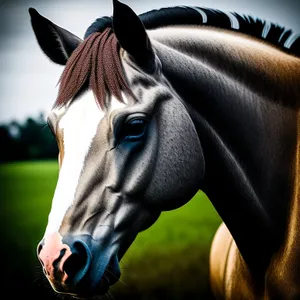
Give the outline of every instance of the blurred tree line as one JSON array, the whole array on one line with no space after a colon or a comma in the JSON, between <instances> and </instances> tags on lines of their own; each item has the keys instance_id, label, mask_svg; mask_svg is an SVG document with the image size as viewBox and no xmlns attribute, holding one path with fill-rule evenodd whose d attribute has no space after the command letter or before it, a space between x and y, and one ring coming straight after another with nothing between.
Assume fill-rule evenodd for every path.
<instances>
[{"instance_id":1,"label":"blurred tree line","mask_svg":"<svg viewBox=\"0 0 300 300\"><path fill-rule=\"evenodd\" d=\"M36 118L27 118L24 123L13 121L7 124L0 124L0 162L5 162L27 160L33 160L52 159L57 158L58 152L56 141L42 113Z\"/></svg>"}]
</instances>

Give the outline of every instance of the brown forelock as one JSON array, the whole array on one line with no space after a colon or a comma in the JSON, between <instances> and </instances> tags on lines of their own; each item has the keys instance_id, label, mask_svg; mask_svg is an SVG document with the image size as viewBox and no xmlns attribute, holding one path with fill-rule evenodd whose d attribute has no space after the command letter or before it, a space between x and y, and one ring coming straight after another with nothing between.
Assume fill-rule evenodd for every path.
<instances>
[{"instance_id":1,"label":"brown forelock","mask_svg":"<svg viewBox=\"0 0 300 300\"><path fill-rule=\"evenodd\" d=\"M105 106L105 97L106 93L114 95L119 101L123 102L122 91L134 97L127 83L120 59L119 52L120 47L116 37L109 27L102 32L97 32L92 34L77 47L67 62L66 66L60 78L60 84L57 98L54 107L63 106L76 96L80 91L84 84L88 82L95 96L97 102L103 110Z\"/></svg>"}]
</instances>

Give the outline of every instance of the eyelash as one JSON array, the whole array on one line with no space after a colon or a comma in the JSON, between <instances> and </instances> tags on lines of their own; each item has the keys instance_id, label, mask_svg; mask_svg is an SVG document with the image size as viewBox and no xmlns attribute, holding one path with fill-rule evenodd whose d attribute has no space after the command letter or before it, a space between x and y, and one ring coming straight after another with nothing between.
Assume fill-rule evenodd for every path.
<instances>
[{"instance_id":1,"label":"eyelash","mask_svg":"<svg viewBox=\"0 0 300 300\"><path fill-rule=\"evenodd\" d=\"M144 135L146 131L148 122L143 118L139 117L136 117L129 120L129 121L125 123L124 127L122 128L121 137L123 140L128 141L137 141L141 139Z\"/></svg>"},{"instance_id":2,"label":"eyelash","mask_svg":"<svg viewBox=\"0 0 300 300\"><path fill-rule=\"evenodd\" d=\"M53 135L54 136L55 136L55 132L52 126L48 121L47 123L48 127Z\"/></svg>"}]
</instances>

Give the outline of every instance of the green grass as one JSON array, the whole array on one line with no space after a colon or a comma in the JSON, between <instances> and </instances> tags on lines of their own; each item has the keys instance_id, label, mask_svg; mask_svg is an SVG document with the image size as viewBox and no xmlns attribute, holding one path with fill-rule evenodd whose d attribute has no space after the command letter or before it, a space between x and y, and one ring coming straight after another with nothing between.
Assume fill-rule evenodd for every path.
<instances>
[{"instance_id":1,"label":"green grass","mask_svg":"<svg viewBox=\"0 0 300 300\"><path fill-rule=\"evenodd\" d=\"M120 282L113 287L111 293L114 299L208 299L209 295L208 276L208 260L210 245L215 231L220 223L220 219L204 193L199 192L190 202L178 209L163 213L155 224L144 232L140 233L124 257L121 264L122 276ZM3 243L1 249L4 255L7 270L4 284L15 292L23 288L35 279L38 263L35 252L36 246L43 234L45 229L58 174L57 162L27 162L7 164L0 166L1 199L0 216L1 223L0 232Z\"/></svg>"}]
</instances>

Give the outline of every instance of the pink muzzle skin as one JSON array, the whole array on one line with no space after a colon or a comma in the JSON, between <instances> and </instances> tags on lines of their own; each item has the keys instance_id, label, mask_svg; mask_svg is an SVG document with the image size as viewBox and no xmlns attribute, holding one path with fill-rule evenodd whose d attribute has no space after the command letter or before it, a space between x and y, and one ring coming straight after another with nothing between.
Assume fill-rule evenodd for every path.
<instances>
[{"instance_id":1,"label":"pink muzzle skin","mask_svg":"<svg viewBox=\"0 0 300 300\"><path fill-rule=\"evenodd\" d=\"M63 266L65 262L72 254L69 246L62 243L62 238L58 232L56 232L46 236L45 241L43 247L38 255L38 257L42 264L44 269L45 274L51 283L54 284L57 282L64 284L68 277L68 274L63 270ZM62 255L62 250L64 252ZM56 261L58 264L57 266Z\"/></svg>"}]
</instances>

